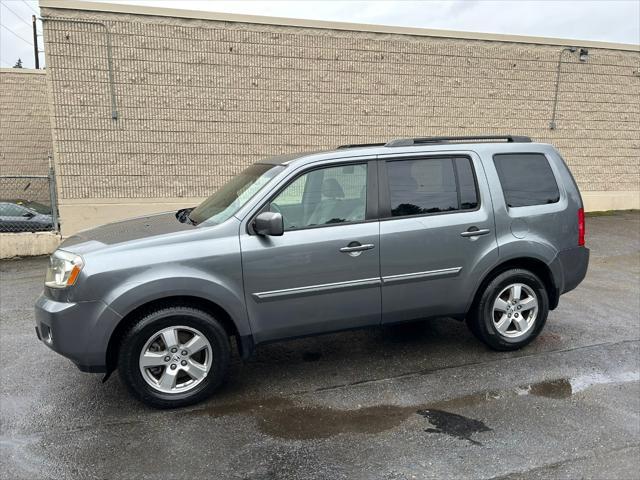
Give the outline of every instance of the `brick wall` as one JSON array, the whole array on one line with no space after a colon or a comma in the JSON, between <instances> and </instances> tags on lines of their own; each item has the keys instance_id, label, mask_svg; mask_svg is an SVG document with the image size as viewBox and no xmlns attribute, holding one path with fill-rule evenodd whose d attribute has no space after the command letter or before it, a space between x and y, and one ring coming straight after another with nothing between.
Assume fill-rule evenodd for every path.
<instances>
[{"instance_id":1,"label":"brick wall","mask_svg":"<svg viewBox=\"0 0 640 480\"><path fill-rule=\"evenodd\" d=\"M48 156L52 151L51 126L49 112L49 104L47 100L46 80L45 71L22 69L4 69L0 70L0 175L46 175L48 171Z\"/></svg>"},{"instance_id":2,"label":"brick wall","mask_svg":"<svg viewBox=\"0 0 640 480\"><path fill-rule=\"evenodd\" d=\"M43 16L104 22L111 33L115 95L118 119L112 120L105 30L101 25L48 20L44 24L46 55L53 103L55 148L61 206L126 204L128 210L137 203L175 202L206 196L244 166L269 155L409 136L520 133L557 146L566 158L583 192L606 198L622 195L634 203L639 195L640 116L640 56L636 51L590 47L587 62L580 62L576 53L563 53L556 130L549 130L553 102L557 62L562 46L296 27L105 12L43 8Z\"/></svg>"}]
</instances>

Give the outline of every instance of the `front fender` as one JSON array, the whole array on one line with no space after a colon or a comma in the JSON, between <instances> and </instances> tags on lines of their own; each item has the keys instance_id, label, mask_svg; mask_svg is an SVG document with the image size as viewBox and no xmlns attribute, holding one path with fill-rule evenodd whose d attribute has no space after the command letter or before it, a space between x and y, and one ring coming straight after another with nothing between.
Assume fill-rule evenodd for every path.
<instances>
[{"instance_id":1,"label":"front fender","mask_svg":"<svg viewBox=\"0 0 640 480\"><path fill-rule=\"evenodd\" d=\"M227 284L221 279L192 274L188 276L182 275L175 276L175 272L170 276L156 278L138 283L126 283L111 291L105 298L105 302L116 312L123 317L138 308L146 304L163 298L181 296L197 297L214 303L227 312L234 323L240 335L251 335L244 298L238 295L237 289Z\"/></svg>"}]
</instances>

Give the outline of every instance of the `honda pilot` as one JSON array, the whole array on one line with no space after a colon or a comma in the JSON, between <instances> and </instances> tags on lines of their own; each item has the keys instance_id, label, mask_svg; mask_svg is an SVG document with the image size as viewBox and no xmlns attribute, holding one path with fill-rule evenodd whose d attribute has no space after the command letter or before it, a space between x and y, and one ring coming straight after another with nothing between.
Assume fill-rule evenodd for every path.
<instances>
[{"instance_id":1,"label":"honda pilot","mask_svg":"<svg viewBox=\"0 0 640 480\"><path fill-rule=\"evenodd\" d=\"M518 136L404 138L378 144L343 146L331 151L280 156L251 165L194 208L131 219L82 231L66 239L51 257L42 294L36 301L36 333L47 346L72 360L83 371L109 374L116 370L133 395L153 407L167 408L183 406L204 400L222 384L229 364L231 339L236 342L240 357L249 358L259 344L297 337L439 317L464 319L475 336L494 350L516 350L533 341L545 325L549 311L557 307L561 295L575 288L585 278L588 262L583 205L577 185L556 148Z\"/></svg>"}]
</instances>

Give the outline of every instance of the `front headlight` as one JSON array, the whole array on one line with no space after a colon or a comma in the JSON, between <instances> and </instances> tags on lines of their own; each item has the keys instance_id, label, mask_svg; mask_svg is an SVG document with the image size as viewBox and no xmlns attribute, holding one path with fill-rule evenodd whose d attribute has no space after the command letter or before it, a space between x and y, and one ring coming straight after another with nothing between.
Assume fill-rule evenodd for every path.
<instances>
[{"instance_id":1,"label":"front headlight","mask_svg":"<svg viewBox=\"0 0 640 480\"><path fill-rule=\"evenodd\" d=\"M73 285L76 281L78 276L84 265L84 261L80 256L67 252L58 249L50 258L50 263L46 274L45 285L52 288L64 288Z\"/></svg>"}]
</instances>

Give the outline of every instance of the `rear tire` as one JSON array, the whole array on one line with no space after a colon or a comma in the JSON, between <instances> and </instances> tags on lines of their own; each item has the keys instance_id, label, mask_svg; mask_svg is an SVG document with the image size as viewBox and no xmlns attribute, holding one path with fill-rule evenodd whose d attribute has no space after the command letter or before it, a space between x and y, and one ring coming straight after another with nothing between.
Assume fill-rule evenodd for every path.
<instances>
[{"instance_id":1,"label":"rear tire","mask_svg":"<svg viewBox=\"0 0 640 480\"><path fill-rule=\"evenodd\" d=\"M472 308L467 317L467 324L474 335L480 340L494 350L503 351L515 350L524 347L536 338L546 323L549 309L548 295L545 286L537 276L528 270L520 269L511 269L497 275L486 287L477 301Z\"/></svg>"},{"instance_id":2,"label":"rear tire","mask_svg":"<svg viewBox=\"0 0 640 480\"><path fill-rule=\"evenodd\" d=\"M131 393L137 398L148 405L157 408L177 408L197 403L209 397L223 382L229 363L230 356L229 339L224 329L218 321L208 313L188 306L162 307L145 315L125 333L119 350L118 365L120 377Z\"/></svg>"}]
</instances>

